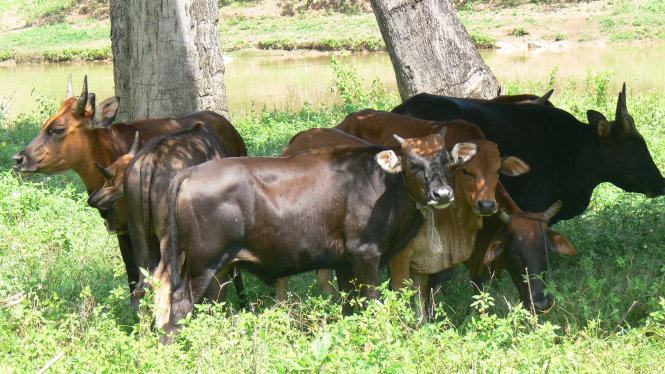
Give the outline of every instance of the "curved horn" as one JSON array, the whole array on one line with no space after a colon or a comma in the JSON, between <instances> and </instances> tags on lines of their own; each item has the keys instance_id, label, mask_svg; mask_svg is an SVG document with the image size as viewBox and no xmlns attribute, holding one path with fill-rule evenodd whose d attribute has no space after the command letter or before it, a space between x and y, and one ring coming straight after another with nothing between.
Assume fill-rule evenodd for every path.
<instances>
[{"instance_id":1,"label":"curved horn","mask_svg":"<svg viewBox=\"0 0 665 374\"><path fill-rule=\"evenodd\" d=\"M77 102L76 109L76 113L78 116L82 116L84 114L88 99L88 92L87 75L85 75L84 78L83 90Z\"/></svg>"},{"instance_id":2,"label":"curved horn","mask_svg":"<svg viewBox=\"0 0 665 374\"><path fill-rule=\"evenodd\" d=\"M562 206L562 204L561 200L559 200L554 203L542 213L547 221L551 220L554 216L558 213Z\"/></svg>"},{"instance_id":3,"label":"curved horn","mask_svg":"<svg viewBox=\"0 0 665 374\"><path fill-rule=\"evenodd\" d=\"M548 103L550 98L554 92L554 89L550 89L549 91L544 94L544 95L539 97L536 99L532 100L532 103L540 104L543 105Z\"/></svg>"},{"instance_id":4,"label":"curved horn","mask_svg":"<svg viewBox=\"0 0 665 374\"><path fill-rule=\"evenodd\" d=\"M110 180L114 178L114 174L108 169L103 166L97 162L95 160L95 165L100 172L106 180Z\"/></svg>"},{"instance_id":5,"label":"curved horn","mask_svg":"<svg viewBox=\"0 0 665 374\"><path fill-rule=\"evenodd\" d=\"M72 80L72 75L71 73L68 75L67 90L66 98L73 97L74 95Z\"/></svg>"},{"instance_id":6,"label":"curved horn","mask_svg":"<svg viewBox=\"0 0 665 374\"><path fill-rule=\"evenodd\" d=\"M396 134L393 134L393 138L401 145L403 145L405 141L406 140L402 138Z\"/></svg>"},{"instance_id":7,"label":"curved horn","mask_svg":"<svg viewBox=\"0 0 665 374\"><path fill-rule=\"evenodd\" d=\"M499 219L505 224L509 224L511 220L510 216L507 212L503 211L502 210L499 214Z\"/></svg>"},{"instance_id":8,"label":"curved horn","mask_svg":"<svg viewBox=\"0 0 665 374\"><path fill-rule=\"evenodd\" d=\"M139 133L140 132L136 131L133 143L128 153L128 155L133 156L131 157L135 156L139 148Z\"/></svg>"}]
</instances>

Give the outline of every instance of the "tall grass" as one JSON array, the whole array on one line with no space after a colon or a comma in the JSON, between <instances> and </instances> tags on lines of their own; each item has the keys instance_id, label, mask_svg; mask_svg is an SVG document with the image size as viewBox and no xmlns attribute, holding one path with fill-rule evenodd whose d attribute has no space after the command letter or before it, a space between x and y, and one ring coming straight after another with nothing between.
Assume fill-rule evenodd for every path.
<instances>
[{"instance_id":1,"label":"tall grass","mask_svg":"<svg viewBox=\"0 0 665 374\"><path fill-rule=\"evenodd\" d=\"M549 287L558 301L552 311L535 319L517 305L519 298L508 279L494 280L483 294L474 297L466 272L461 270L437 297L440 320L419 328L407 294L385 291L381 303L372 303L366 311L348 318L341 317L341 308L321 295L310 274L295 276L287 303L277 304L270 295L271 289L247 275L251 309L238 311L235 295L224 304L202 305L186 321L181 335L172 346L160 346L151 325L151 305L147 299L141 307L141 319L129 312L124 270L114 237L105 233L99 214L86 206L82 183L73 175L24 178L8 170L11 156L32 138L53 105L46 102L41 112L12 120L0 116L0 275L0 371L36 371L52 358L62 355L52 368L58 371L143 371L160 372L195 371L420 372L477 371L660 372L665 358L665 267L664 198L651 200L604 185L596 190L589 211L583 216L554 227L572 239L580 254L574 258L553 258ZM369 92L355 90L354 73L336 63L337 88L345 102L341 105L319 109L306 108L295 112L270 111L234 120L252 155L277 155L293 134L306 128L333 126L349 112L365 107L391 108L398 98L382 91L377 83ZM586 109L595 108L612 117L616 88L606 86L603 74L597 74L582 82L558 82L554 103L582 119ZM658 92L629 92L628 107L660 167L665 170L665 96ZM533 82L520 86L508 84L509 92L545 92L546 82Z\"/></svg>"}]
</instances>

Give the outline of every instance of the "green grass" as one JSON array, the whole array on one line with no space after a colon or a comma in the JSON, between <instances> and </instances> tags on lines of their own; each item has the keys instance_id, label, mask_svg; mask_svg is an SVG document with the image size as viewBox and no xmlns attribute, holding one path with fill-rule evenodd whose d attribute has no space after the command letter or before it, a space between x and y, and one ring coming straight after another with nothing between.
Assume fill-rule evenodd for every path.
<instances>
[{"instance_id":1,"label":"green grass","mask_svg":"<svg viewBox=\"0 0 665 374\"><path fill-rule=\"evenodd\" d=\"M5 59L15 59L19 61L46 61L53 62L75 60L93 60L106 59L111 56L110 39L110 27L108 23L86 22L74 25L62 23L34 27L20 32L0 33L0 55Z\"/></svg>"},{"instance_id":2,"label":"green grass","mask_svg":"<svg viewBox=\"0 0 665 374\"><path fill-rule=\"evenodd\" d=\"M518 296L507 277L494 281L488 288L489 294L474 298L465 270L459 271L438 297L440 321L418 328L406 295L386 292L381 304L373 304L366 312L344 319L338 306L321 296L311 273L294 277L287 304L275 304L270 289L246 274L251 311L238 310L235 295L226 304L202 305L186 322L182 333L173 346L159 346L156 332L151 330L150 302L143 303L140 319L128 311L124 270L114 238L105 233L99 213L85 206L86 196L82 183L73 174L24 178L9 171L10 157L33 137L42 122L54 110L53 103L43 103L41 111L10 120L0 116L0 215L0 343L0 371L36 371L57 354L63 354L53 367L57 372L85 371L128 372L235 371L281 372L301 370L308 372L449 372L454 371L659 372L665 359L665 267L661 258L665 250L665 200L624 193L606 184L596 190L589 211L583 216L554 227L572 239L580 254L574 258L553 257L550 288L558 300L553 310L535 320L517 306ZM375 83L369 91L359 91L355 73L335 62L337 85L344 102L340 106L294 111L265 111L258 114L234 116L234 121L253 155L278 155L291 136L306 128L336 125L347 113L364 107L391 108L398 100ZM600 73L580 82L557 82L554 103L582 119L586 109L595 108L611 117L615 98L606 74ZM659 91L631 92L627 103L661 170L665 167L665 97ZM508 92L545 92L547 82L534 82L518 86L506 81Z\"/></svg>"}]
</instances>

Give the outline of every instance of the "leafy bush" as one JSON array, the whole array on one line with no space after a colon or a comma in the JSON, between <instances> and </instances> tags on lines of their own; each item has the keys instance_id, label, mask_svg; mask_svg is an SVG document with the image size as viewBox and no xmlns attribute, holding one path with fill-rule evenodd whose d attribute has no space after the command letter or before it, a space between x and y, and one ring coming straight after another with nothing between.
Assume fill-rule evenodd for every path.
<instances>
[{"instance_id":1,"label":"leafy bush","mask_svg":"<svg viewBox=\"0 0 665 374\"><path fill-rule=\"evenodd\" d=\"M335 12L347 14L354 14L371 11L371 6L369 0L280 0L280 6L282 15L291 16L308 11L314 10L318 11Z\"/></svg>"}]
</instances>

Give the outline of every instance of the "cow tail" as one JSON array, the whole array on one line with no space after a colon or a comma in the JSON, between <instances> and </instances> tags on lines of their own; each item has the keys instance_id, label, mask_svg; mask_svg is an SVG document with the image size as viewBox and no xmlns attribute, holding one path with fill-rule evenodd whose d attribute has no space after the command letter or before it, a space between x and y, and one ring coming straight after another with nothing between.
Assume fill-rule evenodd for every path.
<instances>
[{"instance_id":1,"label":"cow tail","mask_svg":"<svg viewBox=\"0 0 665 374\"><path fill-rule=\"evenodd\" d=\"M147 167L148 161L144 156L139 169L139 179L141 182L141 194L142 220L141 225L144 229L144 235L146 238L146 243L148 239L148 225L150 214L150 194L152 175L148 175L148 171ZM152 155L145 155L149 157Z\"/></svg>"},{"instance_id":2,"label":"cow tail","mask_svg":"<svg viewBox=\"0 0 665 374\"><path fill-rule=\"evenodd\" d=\"M170 183L168 199L169 197L169 249L171 280L171 289L174 291L178 289L181 283L178 252L180 251L180 245L177 218L177 205L180 187L184 180L188 177L188 173L184 171L180 171Z\"/></svg>"}]
</instances>

